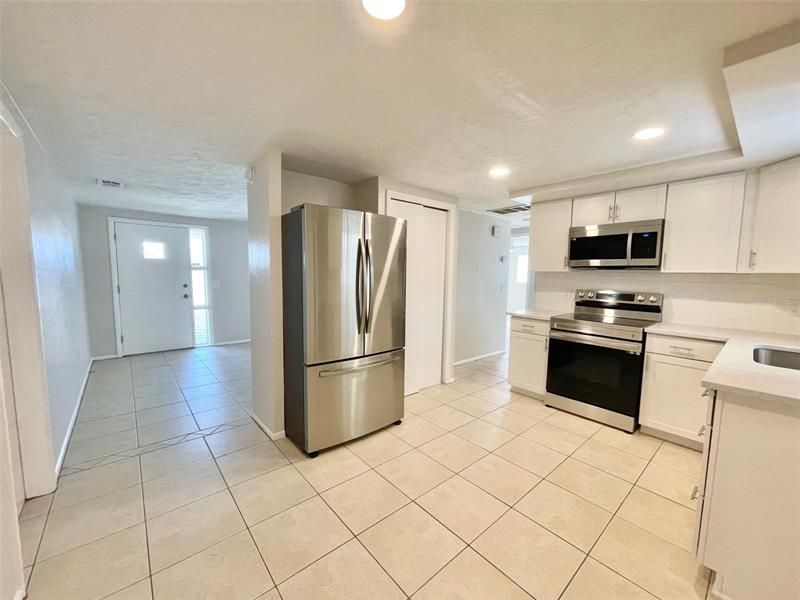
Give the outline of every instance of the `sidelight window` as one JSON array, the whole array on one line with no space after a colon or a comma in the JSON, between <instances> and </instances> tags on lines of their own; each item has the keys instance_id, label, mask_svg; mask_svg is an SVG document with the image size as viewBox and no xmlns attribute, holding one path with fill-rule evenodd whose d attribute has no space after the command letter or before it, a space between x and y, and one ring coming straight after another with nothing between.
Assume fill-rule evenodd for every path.
<instances>
[{"instance_id":1,"label":"sidelight window","mask_svg":"<svg viewBox=\"0 0 800 600\"><path fill-rule=\"evenodd\" d=\"M191 284L193 305L195 346L211 345L213 339L211 317L211 307L208 276L208 246L207 239L209 231L205 228L190 228L190 253L192 273Z\"/></svg>"}]
</instances>

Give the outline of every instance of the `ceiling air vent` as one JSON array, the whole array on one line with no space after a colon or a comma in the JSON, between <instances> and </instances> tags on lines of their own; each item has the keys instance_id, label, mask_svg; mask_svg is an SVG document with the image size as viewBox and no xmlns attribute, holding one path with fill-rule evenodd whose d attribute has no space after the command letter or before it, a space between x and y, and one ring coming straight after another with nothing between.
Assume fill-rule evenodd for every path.
<instances>
[{"instance_id":1,"label":"ceiling air vent","mask_svg":"<svg viewBox=\"0 0 800 600\"><path fill-rule=\"evenodd\" d=\"M124 187L124 183L118 181L107 179L97 179L96 181L97 185L104 187L119 188Z\"/></svg>"},{"instance_id":2,"label":"ceiling air vent","mask_svg":"<svg viewBox=\"0 0 800 600\"><path fill-rule=\"evenodd\" d=\"M510 215L518 213L529 212L530 208L530 204L517 204L515 205L493 209L488 210L488 212L503 215Z\"/></svg>"}]
</instances>

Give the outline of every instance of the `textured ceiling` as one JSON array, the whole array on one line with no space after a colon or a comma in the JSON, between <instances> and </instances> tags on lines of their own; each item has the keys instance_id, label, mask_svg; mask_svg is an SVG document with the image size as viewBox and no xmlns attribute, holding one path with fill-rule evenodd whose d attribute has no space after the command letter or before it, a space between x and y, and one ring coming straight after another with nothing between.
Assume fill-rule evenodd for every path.
<instances>
[{"instance_id":1,"label":"textured ceiling","mask_svg":"<svg viewBox=\"0 0 800 600\"><path fill-rule=\"evenodd\" d=\"M800 2L741 2L410 2L408 12L395 22L381 23L368 19L358 2L286 2L252 3L8 3L3 6L1 76L81 201L196 214L241 218L245 210L244 166L268 143L284 148L287 168L353 181L378 174L465 198L472 206L504 204L507 191L739 147L721 68L724 47L800 17ZM667 135L656 143L631 143L633 131L656 123L667 128ZM513 174L504 182L491 181L485 174L493 163L509 164ZM92 185L96 177L124 180L127 188L113 191Z\"/></svg>"}]
</instances>

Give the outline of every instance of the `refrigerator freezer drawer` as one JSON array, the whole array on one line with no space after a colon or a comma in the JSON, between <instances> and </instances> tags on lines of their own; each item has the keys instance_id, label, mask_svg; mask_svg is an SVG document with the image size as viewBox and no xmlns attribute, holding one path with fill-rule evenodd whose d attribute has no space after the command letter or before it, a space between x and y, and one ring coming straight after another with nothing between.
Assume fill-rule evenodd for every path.
<instances>
[{"instance_id":1,"label":"refrigerator freezer drawer","mask_svg":"<svg viewBox=\"0 0 800 600\"><path fill-rule=\"evenodd\" d=\"M306 398L305 451L312 452L339 444L372 432L403 418L404 412L404 349L352 360L309 367L305 369Z\"/></svg>"}]
</instances>

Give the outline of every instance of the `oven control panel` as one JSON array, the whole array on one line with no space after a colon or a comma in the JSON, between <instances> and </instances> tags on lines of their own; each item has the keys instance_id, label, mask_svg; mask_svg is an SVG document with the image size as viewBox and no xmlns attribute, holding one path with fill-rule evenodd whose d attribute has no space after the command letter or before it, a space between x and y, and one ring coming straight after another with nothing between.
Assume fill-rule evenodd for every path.
<instances>
[{"instance_id":1,"label":"oven control panel","mask_svg":"<svg viewBox=\"0 0 800 600\"><path fill-rule=\"evenodd\" d=\"M585 289L578 289L575 293L575 299L576 305L585 304L611 306L640 305L661 306L663 302L663 294L652 292L638 292L607 290Z\"/></svg>"}]
</instances>

